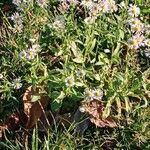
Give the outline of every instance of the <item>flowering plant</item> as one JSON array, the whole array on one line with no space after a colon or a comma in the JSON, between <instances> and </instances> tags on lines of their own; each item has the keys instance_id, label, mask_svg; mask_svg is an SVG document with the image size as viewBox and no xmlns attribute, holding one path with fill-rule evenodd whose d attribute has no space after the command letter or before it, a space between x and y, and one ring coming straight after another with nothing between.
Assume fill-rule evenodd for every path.
<instances>
[{"instance_id":1,"label":"flowering plant","mask_svg":"<svg viewBox=\"0 0 150 150\"><path fill-rule=\"evenodd\" d=\"M13 9L7 13L1 10L2 20L1 29L2 37L0 37L0 45L1 49L0 54L0 94L1 100L0 105L4 108L1 112L4 120L7 115L6 113L12 105L13 109L9 113L15 112L21 102L23 96L27 87L43 87L41 93L31 96L32 102L38 101L40 96L46 95L49 99L49 105L48 109L55 113L57 112L70 113L72 114L78 110L90 117L91 122L100 127L117 127L121 126L121 121L127 118L133 113L138 112L139 109L148 107L148 103L150 88L149 76L150 40L150 27L148 23L148 19L144 16L139 6L135 3L130 3L126 1L121 2L112 0L56 0L51 1L45 0L13 0ZM108 118L115 118L112 122L116 125L109 125ZM101 109L96 108L94 107L100 107ZM103 125L100 123L102 121Z\"/></svg>"}]
</instances>

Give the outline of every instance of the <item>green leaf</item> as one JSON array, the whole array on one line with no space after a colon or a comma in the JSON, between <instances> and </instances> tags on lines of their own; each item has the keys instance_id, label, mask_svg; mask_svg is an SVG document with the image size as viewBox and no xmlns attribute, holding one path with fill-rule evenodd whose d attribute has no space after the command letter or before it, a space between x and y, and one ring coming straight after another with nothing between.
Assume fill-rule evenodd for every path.
<instances>
[{"instance_id":1,"label":"green leaf","mask_svg":"<svg viewBox=\"0 0 150 150\"><path fill-rule=\"evenodd\" d=\"M85 84L81 82L76 82L76 84L75 82L76 86L81 87L85 86Z\"/></svg>"},{"instance_id":2,"label":"green leaf","mask_svg":"<svg viewBox=\"0 0 150 150\"><path fill-rule=\"evenodd\" d=\"M55 111L59 110L62 105L63 104L57 101L53 101L51 104L51 110L55 112Z\"/></svg>"},{"instance_id":3,"label":"green leaf","mask_svg":"<svg viewBox=\"0 0 150 150\"><path fill-rule=\"evenodd\" d=\"M76 58L72 59L75 63L84 63L84 59L81 57Z\"/></svg>"},{"instance_id":4,"label":"green leaf","mask_svg":"<svg viewBox=\"0 0 150 150\"><path fill-rule=\"evenodd\" d=\"M35 102L39 100L41 96L39 95L32 95L31 102Z\"/></svg>"}]
</instances>

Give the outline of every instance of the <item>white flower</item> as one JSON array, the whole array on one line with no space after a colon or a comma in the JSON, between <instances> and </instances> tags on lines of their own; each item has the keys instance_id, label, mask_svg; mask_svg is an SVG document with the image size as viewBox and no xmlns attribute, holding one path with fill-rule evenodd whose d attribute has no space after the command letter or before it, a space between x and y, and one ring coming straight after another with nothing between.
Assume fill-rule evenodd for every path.
<instances>
[{"instance_id":1,"label":"white flower","mask_svg":"<svg viewBox=\"0 0 150 150\"><path fill-rule=\"evenodd\" d=\"M135 5L130 4L128 10L128 14L132 17L138 17L138 16L140 13L140 8Z\"/></svg>"},{"instance_id":2,"label":"white flower","mask_svg":"<svg viewBox=\"0 0 150 150\"><path fill-rule=\"evenodd\" d=\"M25 58L29 60L30 60L34 59L37 55L38 52L41 51L40 46L39 44L33 44L32 47L26 50L21 51L19 55L21 59L22 58Z\"/></svg>"},{"instance_id":3,"label":"white flower","mask_svg":"<svg viewBox=\"0 0 150 150\"><path fill-rule=\"evenodd\" d=\"M80 78L84 77L85 75L85 71L83 70L77 70L76 72L76 76Z\"/></svg>"},{"instance_id":4,"label":"white flower","mask_svg":"<svg viewBox=\"0 0 150 150\"><path fill-rule=\"evenodd\" d=\"M16 78L18 79L14 79L12 83L12 85L14 88L15 89L19 89L23 86L22 85L20 78Z\"/></svg>"},{"instance_id":5,"label":"white flower","mask_svg":"<svg viewBox=\"0 0 150 150\"><path fill-rule=\"evenodd\" d=\"M15 33L21 33L23 30L23 23L22 25L23 22L21 16L20 17L19 13L14 13L10 18L14 23L13 27L8 27Z\"/></svg>"},{"instance_id":6,"label":"white flower","mask_svg":"<svg viewBox=\"0 0 150 150\"><path fill-rule=\"evenodd\" d=\"M18 25L22 24L23 21L22 20L21 15L20 17L19 12L18 14L17 12L13 14L10 18L14 23Z\"/></svg>"},{"instance_id":7,"label":"white flower","mask_svg":"<svg viewBox=\"0 0 150 150\"><path fill-rule=\"evenodd\" d=\"M74 79L73 76L70 76L65 79L65 83L67 87L71 87L75 85Z\"/></svg>"},{"instance_id":8,"label":"white flower","mask_svg":"<svg viewBox=\"0 0 150 150\"><path fill-rule=\"evenodd\" d=\"M103 91L99 89L96 89L92 92L94 92L94 99L99 100L101 100L103 96Z\"/></svg>"},{"instance_id":9,"label":"white flower","mask_svg":"<svg viewBox=\"0 0 150 150\"><path fill-rule=\"evenodd\" d=\"M37 56L37 52L35 51L31 48L27 50L26 53L26 57L28 60L32 60L33 59Z\"/></svg>"},{"instance_id":10,"label":"white flower","mask_svg":"<svg viewBox=\"0 0 150 150\"><path fill-rule=\"evenodd\" d=\"M85 98L85 100L90 101L92 101L94 97L94 91L91 89L86 88L84 92Z\"/></svg>"}]
</instances>

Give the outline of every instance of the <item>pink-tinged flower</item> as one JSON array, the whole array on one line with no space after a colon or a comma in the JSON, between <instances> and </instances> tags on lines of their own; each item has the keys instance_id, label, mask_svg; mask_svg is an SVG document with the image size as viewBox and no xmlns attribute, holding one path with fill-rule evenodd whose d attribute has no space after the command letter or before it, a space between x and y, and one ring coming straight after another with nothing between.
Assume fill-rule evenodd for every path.
<instances>
[{"instance_id":1,"label":"pink-tinged flower","mask_svg":"<svg viewBox=\"0 0 150 150\"><path fill-rule=\"evenodd\" d=\"M137 18L133 18L129 20L129 23L131 27L131 31L134 32L144 32L144 24Z\"/></svg>"},{"instance_id":2,"label":"pink-tinged flower","mask_svg":"<svg viewBox=\"0 0 150 150\"><path fill-rule=\"evenodd\" d=\"M136 49L140 48L140 47L145 45L144 42L145 37L141 34L137 34L133 36L128 40L128 45L130 49Z\"/></svg>"},{"instance_id":3,"label":"pink-tinged flower","mask_svg":"<svg viewBox=\"0 0 150 150\"><path fill-rule=\"evenodd\" d=\"M109 13L110 9L110 8L108 0L102 0L99 5L100 5L101 8L103 13Z\"/></svg>"},{"instance_id":4,"label":"pink-tinged flower","mask_svg":"<svg viewBox=\"0 0 150 150\"><path fill-rule=\"evenodd\" d=\"M130 26L137 25L141 23L143 23L137 18L130 18L132 19L128 20L128 22Z\"/></svg>"},{"instance_id":5,"label":"pink-tinged flower","mask_svg":"<svg viewBox=\"0 0 150 150\"><path fill-rule=\"evenodd\" d=\"M140 13L140 8L135 5L130 4L128 10L128 14L132 17L137 17Z\"/></svg>"},{"instance_id":6,"label":"pink-tinged flower","mask_svg":"<svg viewBox=\"0 0 150 150\"><path fill-rule=\"evenodd\" d=\"M14 13L10 18L15 24L19 25L23 23L21 16L20 17L19 13Z\"/></svg>"},{"instance_id":7,"label":"pink-tinged flower","mask_svg":"<svg viewBox=\"0 0 150 150\"><path fill-rule=\"evenodd\" d=\"M12 83L13 88L16 89L20 89L22 86L21 79L19 78L15 79L14 79Z\"/></svg>"}]
</instances>

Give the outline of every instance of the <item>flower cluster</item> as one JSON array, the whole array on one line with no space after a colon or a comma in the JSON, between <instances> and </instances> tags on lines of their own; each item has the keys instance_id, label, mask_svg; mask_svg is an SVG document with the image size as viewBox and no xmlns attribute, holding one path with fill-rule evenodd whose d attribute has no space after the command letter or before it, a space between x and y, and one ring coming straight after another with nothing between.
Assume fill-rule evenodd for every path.
<instances>
[{"instance_id":1,"label":"flower cluster","mask_svg":"<svg viewBox=\"0 0 150 150\"><path fill-rule=\"evenodd\" d=\"M143 42L145 38L143 34L144 28L144 24L137 18L140 13L140 8L135 5L130 4L128 8L128 13L130 18L129 21L128 21L131 28L131 32L133 33L132 37L128 39L128 44L130 49L137 49L141 47L142 46L144 46L144 42Z\"/></svg>"},{"instance_id":2,"label":"flower cluster","mask_svg":"<svg viewBox=\"0 0 150 150\"><path fill-rule=\"evenodd\" d=\"M40 45L36 44L33 44L32 47L26 50L24 50L21 52L20 52L19 56L21 57L19 58L24 58L30 60L34 59L37 55L37 54L41 49L40 50Z\"/></svg>"},{"instance_id":3,"label":"flower cluster","mask_svg":"<svg viewBox=\"0 0 150 150\"><path fill-rule=\"evenodd\" d=\"M85 98L86 101L99 100L101 100L103 96L103 91L99 89L92 89L86 88L84 92Z\"/></svg>"},{"instance_id":4,"label":"flower cluster","mask_svg":"<svg viewBox=\"0 0 150 150\"><path fill-rule=\"evenodd\" d=\"M11 28L13 32L16 33L21 33L23 29L23 22L21 16L20 17L19 12L18 14L17 12L13 14L10 18L14 23L13 27L10 27L10 30Z\"/></svg>"},{"instance_id":5,"label":"flower cluster","mask_svg":"<svg viewBox=\"0 0 150 150\"><path fill-rule=\"evenodd\" d=\"M85 71L81 69L79 69L75 71L76 75L75 73L75 77L72 75L68 76L65 80L65 85L68 87L73 87L76 83L75 84L75 79L78 80L79 78L80 81L84 79L83 78L85 75Z\"/></svg>"},{"instance_id":6,"label":"flower cluster","mask_svg":"<svg viewBox=\"0 0 150 150\"><path fill-rule=\"evenodd\" d=\"M86 24L89 24L94 23L97 18L99 13L111 13L117 11L117 9L118 9L116 4L114 0L99 0L101 1L94 0L96 1L90 0L81 0L83 1L75 0L61 0L61 2L59 8L62 11L68 11L69 9L72 5L77 6L81 6L87 9L88 11L88 17L86 17L84 21L85 21Z\"/></svg>"},{"instance_id":7,"label":"flower cluster","mask_svg":"<svg viewBox=\"0 0 150 150\"><path fill-rule=\"evenodd\" d=\"M145 27L143 22L142 24L142 22L138 17L140 14L140 8L135 5L130 4L128 8L128 12L129 16L130 17L128 22L131 28L132 36L132 37L128 39L128 44L130 49L139 49L141 47L149 47L148 44L149 39L146 39L144 35L144 32L146 32L146 28ZM146 55L148 54L147 52L147 48L146 51Z\"/></svg>"},{"instance_id":8,"label":"flower cluster","mask_svg":"<svg viewBox=\"0 0 150 150\"><path fill-rule=\"evenodd\" d=\"M144 32L144 24L137 18L132 18L129 20L129 24L131 28L131 32L134 33L140 33Z\"/></svg>"},{"instance_id":9,"label":"flower cluster","mask_svg":"<svg viewBox=\"0 0 150 150\"><path fill-rule=\"evenodd\" d=\"M98 2L94 2L90 0L88 1L84 0L86 1L82 1L81 5L84 5L84 7L87 7L89 11L88 10L88 14L89 16L84 20L86 24L89 24L94 23L97 18L100 12L101 13L111 13L117 11L118 7L117 9L117 5L116 5L114 0L102 0Z\"/></svg>"}]
</instances>

